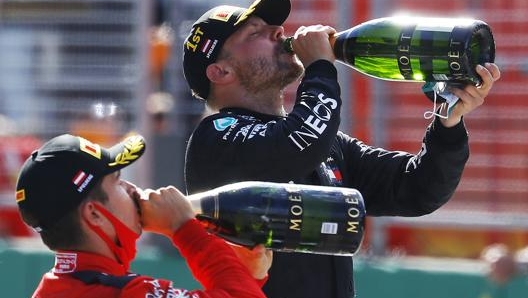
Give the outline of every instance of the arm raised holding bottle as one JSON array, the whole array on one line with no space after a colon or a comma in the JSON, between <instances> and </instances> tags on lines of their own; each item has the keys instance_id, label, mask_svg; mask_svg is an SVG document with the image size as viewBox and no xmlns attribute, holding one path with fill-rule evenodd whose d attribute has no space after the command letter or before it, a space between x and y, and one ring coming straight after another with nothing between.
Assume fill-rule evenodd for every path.
<instances>
[{"instance_id":1,"label":"arm raised holding bottle","mask_svg":"<svg viewBox=\"0 0 528 298\"><path fill-rule=\"evenodd\" d=\"M382 80L408 81L447 82L447 91L457 97L454 107L448 106L448 117L441 117L442 124L447 127L451 127L459 123L462 117L484 103L484 99L488 94L494 81L500 79L500 71L494 63L495 55L495 45L493 36L488 25L482 21L467 19L413 18L406 21L396 18L382 18L367 22L345 31L338 32L327 26L318 25L317 27L327 29L329 43L322 41L303 39L307 27L300 27L294 35L285 39L284 44L286 51L294 52L305 66L312 62L304 58L306 50L328 52L328 45L334 54L333 58L362 73ZM446 100L436 95L431 95L431 100L441 102ZM432 22L427 27L426 22Z\"/></svg>"},{"instance_id":2,"label":"arm raised holding bottle","mask_svg":"<svg viewBox=\"0 0 528 298\"><path fill-rule=\"evenodd\" d=\"M396 81L437 82L456 82L463 85L468 84L480 85L482 81L474 66L495 62L495 44L491 28L484 22L479 20L459 18L390 17L371 20L363 23L352 28L330 35L329 40L337 61L342 63L366 75L383 80ZM284 45L285 51L297 53L298 49L293 49L293 40L298 38L297 32L295 36L286 38Z\"/></svg>"}]
</instances>

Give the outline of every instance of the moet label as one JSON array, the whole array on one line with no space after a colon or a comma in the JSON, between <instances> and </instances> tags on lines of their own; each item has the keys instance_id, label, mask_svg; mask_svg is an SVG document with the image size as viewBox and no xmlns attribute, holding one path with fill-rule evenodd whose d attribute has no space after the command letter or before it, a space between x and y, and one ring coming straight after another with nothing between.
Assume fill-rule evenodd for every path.
<instances>
[{"instance_id":1,"label":"moet label","mask_svg":"<svg viewBox=\"0 0 528 298\"><path fill-rule=\"evenodd\" d=\"M290 200L289 215L289 230L293 230L300 231L302 227L302 217L303 213L302 196L299 194L293 193L288 196L289 202Z\"/></svg>"}]
</instances>

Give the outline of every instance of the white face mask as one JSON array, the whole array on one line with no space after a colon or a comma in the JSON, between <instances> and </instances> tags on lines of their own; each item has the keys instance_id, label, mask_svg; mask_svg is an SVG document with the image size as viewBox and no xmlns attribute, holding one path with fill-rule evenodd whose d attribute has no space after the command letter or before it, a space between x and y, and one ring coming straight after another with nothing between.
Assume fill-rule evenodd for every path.
<instances>
[{"instance_id":1,"label":"white face mask","mask_svg":"<svg viewBox=\"0 0 528 298\"><path fill-rule=\"evenodd\" d=\"M431 111L426 111L423 115L425 119L430 119L435 116L445 119L447 119L454 105L458 102L459 98L447 90L448 83L443 82L428 82L421 88L425 92L433 92L433 107ZM442 97L443 101L437 109L438 97ZM443 110L446 113L441 114Z\"/></svg>"}]
</instances>

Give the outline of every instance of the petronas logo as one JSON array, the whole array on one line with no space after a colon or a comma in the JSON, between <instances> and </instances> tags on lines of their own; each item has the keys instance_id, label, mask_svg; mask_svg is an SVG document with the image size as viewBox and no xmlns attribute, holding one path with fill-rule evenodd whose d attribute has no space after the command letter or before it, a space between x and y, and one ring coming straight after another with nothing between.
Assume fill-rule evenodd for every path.
<instances>
[{"instance_id":1,"label":"petronas logo","mask_svg":"<svg viewBox=\"0 0 528 298\"><path fill-rule=\"evenodd\" d=\"M227 117L223 118L217 119L213 121L214 126L217 131L223 131L227 128L231 126L237 122L237 119L236 119L232 117Z\"/></svg>"}]
</instances>

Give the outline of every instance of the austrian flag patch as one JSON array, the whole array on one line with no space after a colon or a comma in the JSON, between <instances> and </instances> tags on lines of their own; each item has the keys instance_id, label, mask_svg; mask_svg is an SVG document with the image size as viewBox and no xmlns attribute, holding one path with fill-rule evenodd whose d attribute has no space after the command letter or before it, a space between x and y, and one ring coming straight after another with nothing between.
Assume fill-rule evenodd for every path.
<instances>
[{"instance_id":1,"label":"austrian flag patch","mask_svg":"<svg viewBox=\"0 0 528 298\"><path fill-rule=\"evenodd\" d=\"M207 53L208 52L210 47L212 44L212 43L210 39L207 39L204 43L204 44L201 50L203 53Z\"/></svg>"},{"instance_id":2,"label":"austrian flag patch","mask_svg":"<svg viewBox=\"0 0 528 298\"><path fill-rule=\"evenodd\" d=\"M74 176L72 181L74 185L78 186L77 190L78 192L82 192L88 183L92 180L93 176L93 175L89 174L91 175L86 174L85 172L81 170Z\"/></svg>"},{"instance_id":3,"label":"austrian flag patch","mask_svg":"<svg viewBox=\"0 0 528 298\"><path fill-rule=\"evenodd\" d=\"M79 186L81 185L84 180L85 180L87 176L85 172L83 171L79 171L74 177L72 182L76 185Z\"/></svg>"}]
</instances>

